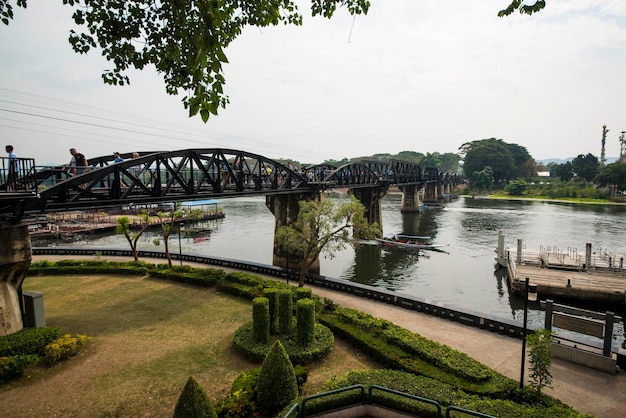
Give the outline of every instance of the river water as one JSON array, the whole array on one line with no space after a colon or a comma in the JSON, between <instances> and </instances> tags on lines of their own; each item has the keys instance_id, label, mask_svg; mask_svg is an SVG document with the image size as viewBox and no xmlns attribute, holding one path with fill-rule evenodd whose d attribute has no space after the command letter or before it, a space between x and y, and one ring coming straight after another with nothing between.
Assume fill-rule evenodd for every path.
<instances>
[{"instance_id":1,"label":"river water","mask_svg":"<svg viewBox=\"0 0 626 418\"><path fill-rule=\"evenodd\" d=\"M400 234L431 236L435 244L443 244L442 251L428 251L417 253L384 250L375 245L362 245L355 249L349 247L333 256L321 258L321 275L382 287L450 306L461 307L521 322L523 313L523 299L509 294L505 277L495 269L494 255L500 229L505 232L507 246L515 251L518 238L529 251L549 246L584 255L586 243L591 243L594 252L607 251L620 256L626 255L626 206L558 203L554 202L499 200L463 197L446 202L444 210L434 210L411 214L400 214L401 194L389 194L383 200L383 235ZM244 260L272 264L274 217L266 206L264 197L242 197L223 200L219 205L225 213L225 219L186 227L179 242L183 253ZM117 248L129 248L123 236L85 236L70 245ZM538 305L531 305L528 322L541 326L545 317ZM156 232L148 232L142 237L139 247L146 250L159 250L153 243ZM178 235L172 235L170 245L171 252L179 252ZM622 339L624 331L621 323L616 332L616 344ZM602 312L611 308L597 305L584 307ZM208 230L192 238L190 228ZM328 197L332 199L345 199L346 195L337 193ZM626 310L618 307L616 314L624 316Z\"/></svg>"}]
</instances>

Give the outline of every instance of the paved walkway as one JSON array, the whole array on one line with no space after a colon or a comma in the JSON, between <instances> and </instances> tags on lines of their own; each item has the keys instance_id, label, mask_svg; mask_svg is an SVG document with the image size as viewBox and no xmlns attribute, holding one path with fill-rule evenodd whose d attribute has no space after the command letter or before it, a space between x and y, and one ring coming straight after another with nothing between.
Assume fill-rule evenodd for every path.
<instances>
[{"instance_id":1,"label":"paved walkway","mask_svg":"<svg viewBox=\"0 0 626 418\"><path fill-rule=\"evenodd\" d=\"M477 328L467 326L440 318L363 298L322 288L311 286L316 295L333 300L337 304L371 314L375 317L386 319L395 324L433 340L447 345L466 354L512 379L519 380L521 361L521 340L512 338ZM544 392L583 412L601 418L611 418L626 417L626 371L615 375L605 373L560 360L554 358L552 367L553 387ZM68 258L68 256L34 256L33 261L45 259L53 261ZM81 258L93 259L93 256L85 257L73 256L74 259ZM525 372L526 382L528 382L528 372Z\"/></svg>"}]
</instances>

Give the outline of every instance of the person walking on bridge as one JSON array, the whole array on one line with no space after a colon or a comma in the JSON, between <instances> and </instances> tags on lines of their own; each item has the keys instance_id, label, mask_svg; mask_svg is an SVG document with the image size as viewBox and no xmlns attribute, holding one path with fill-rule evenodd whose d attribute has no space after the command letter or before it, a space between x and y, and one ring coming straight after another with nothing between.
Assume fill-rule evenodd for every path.
<instances>
[{"instance_id":1,"label":"person walking on bridge","mask_svg":"<svg viewBox=\"0 0 626 418\"><path fill-rule=\"evenodd\" d=\"M87 172L88 162L84 155L76 150L76 148L70 148L70 154L72 155L72 159L70 161L67 165L70 169L70 174L76 175L83 174L86 170Z\"/></svg>"},{"instance_id":2,"label":"person walking on bridge","mask_svg":"<svg viewBox=\"0 0 626 418\"><path fill-rule=\"evenodd\" d=\"M12 191L16 190L17 182L17 174L19 170L19 163L16 155L14 152L14 147L11 145L6 145L5 149L8 154L8 173L6 187L6 191Z\"/></svg>"}]
</instances>

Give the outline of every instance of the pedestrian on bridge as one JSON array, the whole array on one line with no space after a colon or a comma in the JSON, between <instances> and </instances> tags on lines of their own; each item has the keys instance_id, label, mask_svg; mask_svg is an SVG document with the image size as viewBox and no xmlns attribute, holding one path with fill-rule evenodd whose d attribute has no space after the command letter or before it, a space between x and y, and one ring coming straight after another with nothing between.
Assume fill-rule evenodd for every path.
<instances>
[{"instance_id":1,"label":"pedestrian on bridge","mask_svg":"<svg viewBox=\"0 0 626 418\"><path fill-rule=\"evenodd\" d=\"M84 173L88 168L88 161L83 154L78 152L75 148L71 148L70 151L72 158L67 165L70 169L70 173L74 175L78 175Z\"/></svg>"},{"instance_id":2,"label":"pedestrian on bridge","mask_svg":"<svg viewBox=\"0 0 626 418\"><path fill-rule=\"evenodd\" d=\"M19 163L16 155L14 152L14 147L11 145L6 145L5 149L8 154L8 172L6 188L7 191L12 191L16 190L17 180L17 174L19 170Z\"/></svg>"}]
</instances>

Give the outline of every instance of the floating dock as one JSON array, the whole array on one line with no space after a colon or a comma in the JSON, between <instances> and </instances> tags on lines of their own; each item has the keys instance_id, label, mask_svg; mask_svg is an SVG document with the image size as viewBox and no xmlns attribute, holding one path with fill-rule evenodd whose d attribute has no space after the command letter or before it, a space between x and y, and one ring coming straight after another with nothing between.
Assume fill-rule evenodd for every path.
<instances>
[{"instance_id":1,"label":"floating dock","mask_svg":"<svg viewBox=\"0 0 626 418\"><path fill-rule=\"evenodd\" d=\"M522 240L518 239L516 252L511 252L504 244L504 234L500 230L496 252L496 260L500 266L507 269L507 273L509 286L513 293L521 295L524 290L525 278L529 277L532 283L536 284L539 297L556 297L626 305L626 269L624 265L624 255L616 255L604 252L593 252L590 243L586 244L585 254L578 254L574 249L564 252L555 247L542 247L538 250L530 251L523 248Z\"/></svg>"}]
</instances>

